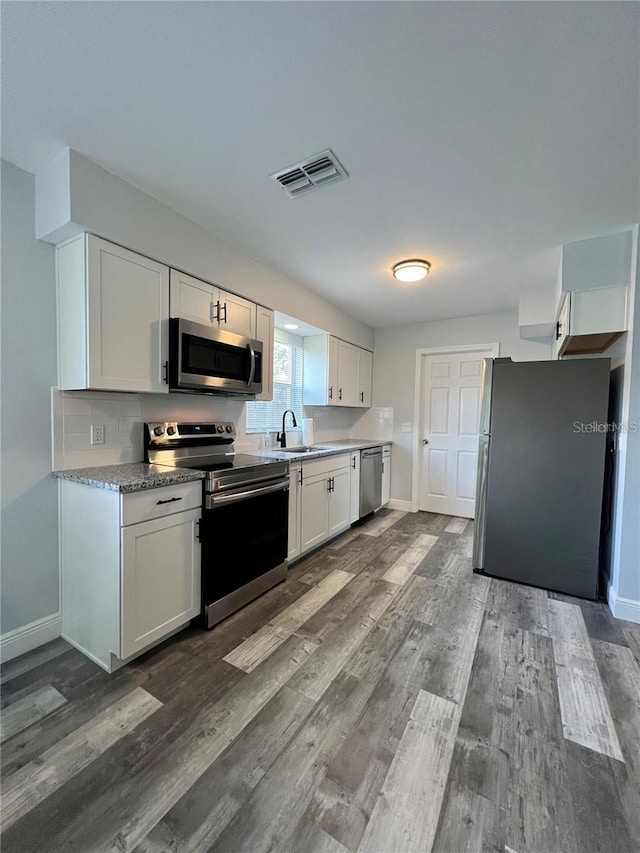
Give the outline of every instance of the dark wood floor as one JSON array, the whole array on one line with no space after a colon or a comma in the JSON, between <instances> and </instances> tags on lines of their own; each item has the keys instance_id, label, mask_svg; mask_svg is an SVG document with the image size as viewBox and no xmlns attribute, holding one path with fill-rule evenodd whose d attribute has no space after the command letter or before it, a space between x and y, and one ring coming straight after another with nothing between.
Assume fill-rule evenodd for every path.
<instances>
[{"instance_id":1,"label":"dark wood floor","mask_svg":"<svg viewBox=\"0 0 640 853\"><path fill-rule=\"evenodd\" d=\"M209 633L192 628L110 677L61 640L7 664L3 671L3 853L18 851L188 851L322 853L411 851L533 853L629 853L640 850L640 626L614 620L605 606L474 575L470 569L471 523L442 516L387 511L294 566L287 581Z\"/></svg>"}]
</instances>

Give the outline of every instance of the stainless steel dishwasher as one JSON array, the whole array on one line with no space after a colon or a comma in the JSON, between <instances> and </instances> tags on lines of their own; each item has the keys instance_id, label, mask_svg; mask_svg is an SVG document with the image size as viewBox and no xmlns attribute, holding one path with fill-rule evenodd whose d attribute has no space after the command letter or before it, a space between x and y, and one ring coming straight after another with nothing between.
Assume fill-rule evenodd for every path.
<instances>
[{"instance_id":1,"label":"stainless steel dishwasher","mask_svg":"<svg viewBox=\"0 0 640 853\"><path fill-rule=\"evenodd\" d=\"M360 483L360 499L359 514L360 518L370 514L381 507L382 473L382 447L365 449L361 451Z\"/></svg>"}]
</instances>

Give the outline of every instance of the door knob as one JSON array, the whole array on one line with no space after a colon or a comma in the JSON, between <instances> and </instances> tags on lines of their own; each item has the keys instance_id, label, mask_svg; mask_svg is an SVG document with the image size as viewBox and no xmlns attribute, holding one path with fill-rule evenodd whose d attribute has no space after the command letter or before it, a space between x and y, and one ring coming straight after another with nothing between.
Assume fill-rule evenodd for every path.
<instances>
[{"instance_id":1,"label":"door knob","mask_svg":"<svg viewBox=\"0 0 640 853\"><path fill-rule=\"evenodd\" d=\"M422 441L423 445L427 445L429 442L429 440L425 438Z\"/></svg>"}]
</instances>

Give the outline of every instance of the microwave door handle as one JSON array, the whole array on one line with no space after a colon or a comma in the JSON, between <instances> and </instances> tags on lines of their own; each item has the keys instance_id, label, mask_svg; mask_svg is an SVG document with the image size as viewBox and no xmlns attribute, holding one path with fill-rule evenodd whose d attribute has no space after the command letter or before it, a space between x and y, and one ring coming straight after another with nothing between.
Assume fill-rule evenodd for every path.
<instances>
[{"instance_id":1,"label":"microwave door handle","mask_svg":"<svg viewBox=\"0 0 640 853\"><path fill-rule=\"evenodd\" d=\"M250 354L250 362L251 364L249 378L247 382L247 387L251 387L253 383L255 375L256 367L256 358L255 351L251 343L247 344Z\"/></svg>"}]
</instances>

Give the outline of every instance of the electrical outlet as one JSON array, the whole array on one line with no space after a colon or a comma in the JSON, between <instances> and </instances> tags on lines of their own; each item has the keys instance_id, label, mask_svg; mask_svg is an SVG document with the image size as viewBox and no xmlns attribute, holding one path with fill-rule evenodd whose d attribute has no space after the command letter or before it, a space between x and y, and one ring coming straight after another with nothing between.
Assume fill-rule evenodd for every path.
<instances>
[{"instance_id":1,"label":"electrical outlet","mask_svg":"<svg viewBox=\"0 0 640 853\"><path fill-rule=\"evenodd\" d=\"M403 422L402 425L402 432L406 433L410 433L412 430L412 424L409 422Z\"/></svg>"},{"instance_id":2,"label":"electrical outlet","mask_svg":"<svg viewBox=\"0 0 640 853\"><path fill-rule=\"evenodd\" d=\"M105 429L104 425L92 424L90 430L90 439L91 445L103 445L105 441Z\"/></svg>"}]
</instances>

